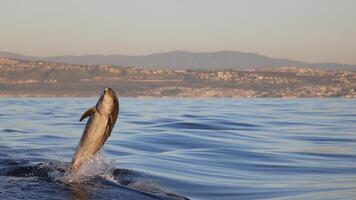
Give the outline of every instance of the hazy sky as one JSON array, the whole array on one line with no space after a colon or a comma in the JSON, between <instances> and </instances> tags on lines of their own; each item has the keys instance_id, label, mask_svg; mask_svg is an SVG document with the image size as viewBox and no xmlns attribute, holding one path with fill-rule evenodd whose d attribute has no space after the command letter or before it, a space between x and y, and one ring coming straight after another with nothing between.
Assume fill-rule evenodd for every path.
<instances>
[{"instance_id":1,"label":"hazy sky","mask_svg":"<svg viewBox=\"0 0 356 200\"><path fill-rule=\"evenodd\" d=\"M234 50L248 52L254 52L274 57L283 57L312 62L326 62L331 61L352 64L356 64L356 0L350 0L94 0L0 0L0 51L8 51L31 55L41 56L71 54L79 55L86 54L131 54L135 55L178 50L187 50L197 52L205 51Z\"/></svg>"}]
</instances>

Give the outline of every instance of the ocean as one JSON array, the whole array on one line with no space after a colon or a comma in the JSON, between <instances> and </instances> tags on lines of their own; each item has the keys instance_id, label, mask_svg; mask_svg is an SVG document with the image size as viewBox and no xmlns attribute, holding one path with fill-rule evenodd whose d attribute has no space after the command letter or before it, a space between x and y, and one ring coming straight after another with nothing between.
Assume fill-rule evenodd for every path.
<instances>
[{"instance_id":1,"label":"ocean","mask_svg":"<svg viewBox=\"0 0 356 200\"><path fill-rule=\"evenodd\" d=\"M121 98L118 122L104 147L95 157L88 167L88 175L74 183L65 180L65 171L72 158L86 123L78 121L82 113L96 104L97 98L2 98L0 104L0 199L78 199L175 199L218 200L259 199L356 199L356 99L201 99Z\"/></svg>"}]
</instances>

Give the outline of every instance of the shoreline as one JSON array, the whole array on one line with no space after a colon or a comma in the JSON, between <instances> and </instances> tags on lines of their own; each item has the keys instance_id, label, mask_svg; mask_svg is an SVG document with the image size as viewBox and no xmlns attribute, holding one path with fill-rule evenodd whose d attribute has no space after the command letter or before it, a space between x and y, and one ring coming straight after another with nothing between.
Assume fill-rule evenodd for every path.
<instances>
[{"instance_id":1,"label":"shoreline","mask_svg":"<svg viewBox=\"0 0 356 200\"><path fill-rule=\"evenodd\" d=\"M0 63L0 97L19 97L23 98L30 97L96 97L103 88L109 87L116 91L120 96L138 98L230 98L234 99L257 98L356 98L356 72L348 71L330 71L317 69L299 68L291 66L281 67L275 67L251 70L235 70L231 69L211 70L170 70L148 69L133 67L117 67L105 65L92 66L42 62L32 61L33 62L7 59L3 59Z\"/></svg>"}]
</instances>

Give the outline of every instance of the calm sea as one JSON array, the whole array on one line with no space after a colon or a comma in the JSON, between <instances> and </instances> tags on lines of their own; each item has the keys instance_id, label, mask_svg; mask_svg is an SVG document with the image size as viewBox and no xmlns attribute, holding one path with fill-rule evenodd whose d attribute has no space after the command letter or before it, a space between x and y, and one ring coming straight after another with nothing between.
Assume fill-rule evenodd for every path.
<instances>
[{"instance_id":1,"label":"calm sea","mask_svg":"<svg viewBox=\"0 0 356 200\"><path fill-rule=\"evenodd\" d=\"M118 122L103 149L95 158L88 170L88 176L78 183L69 183L63 179L65 169L70 161L86 124L78 121L82 113L96 103L97 98L44 98L18 99L0 99L0 199L182 199L186 198L201 200L270 199L356 199L356 99L246 99L242 100L226 99L144 99L120 98L120 112Z\"/></svg>"}]
</instances>

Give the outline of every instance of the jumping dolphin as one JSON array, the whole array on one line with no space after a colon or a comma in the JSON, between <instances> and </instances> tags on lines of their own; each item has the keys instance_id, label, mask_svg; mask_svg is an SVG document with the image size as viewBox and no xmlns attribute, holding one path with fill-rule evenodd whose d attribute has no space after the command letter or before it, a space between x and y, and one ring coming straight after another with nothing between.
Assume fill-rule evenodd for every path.
<instances>
[{"instance_id":1,"label":"jumping dolphin","mask_svg":"<svg viewBox=\"0 0 356 200\"><path fill-rule=\"evenodd\" d=\"M110 88L105 88L102 94L95 107L92 107L82 114L80 121L81 121L87 117L89 117L81 138L71 163L70 170L72 172L78 170L83 164L88 162L91 158L104 144L107 139L110 135L115 124L118 116L119 108L119 103L118 98L114 91Z\"/></svg>"}]
</instances>

